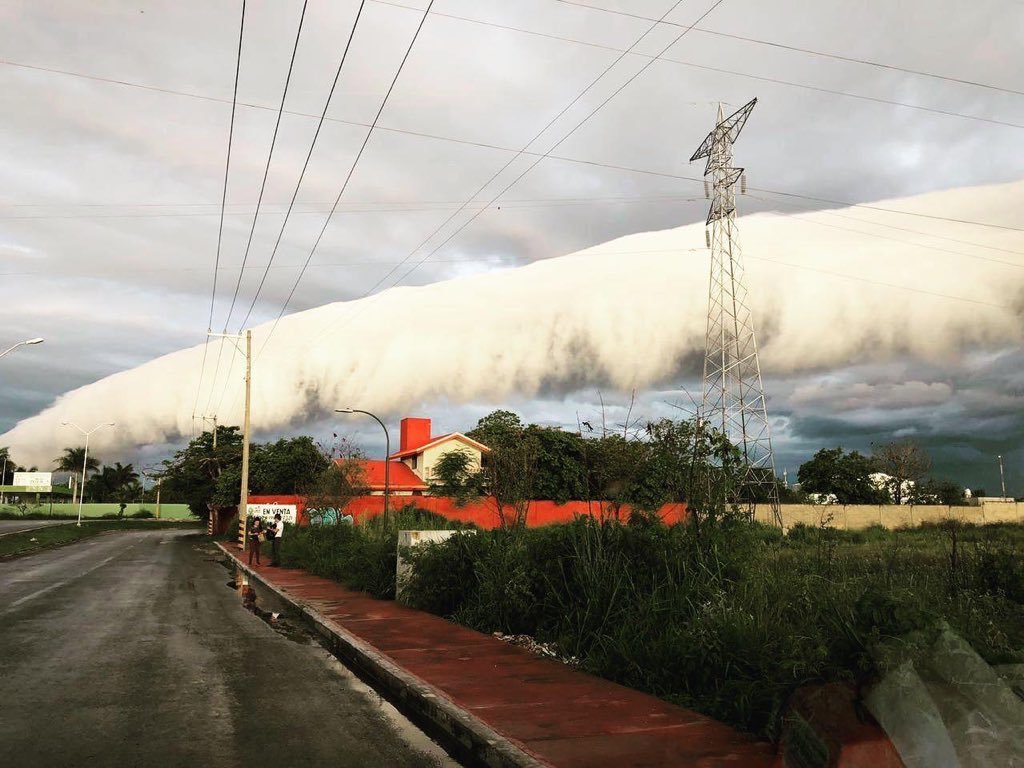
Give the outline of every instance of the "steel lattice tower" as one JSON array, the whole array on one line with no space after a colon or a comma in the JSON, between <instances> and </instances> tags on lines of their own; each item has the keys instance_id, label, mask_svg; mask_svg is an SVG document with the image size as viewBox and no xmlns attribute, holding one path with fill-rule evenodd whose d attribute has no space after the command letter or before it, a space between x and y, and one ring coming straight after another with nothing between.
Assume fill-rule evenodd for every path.
<instances>
[{"instance_id":1,"label":"steel lattice tower","mask_svg":"<svg viewBox=\"0 0 1024 768\"><path fill-rule=\"evenodd\" d=\"M743 506L752 514L754 498L766 500L771 504L775 521L779 523L779 504L766 403L758 357L753 319L749 304L735 215L736 184L743 178L743 168L732 167L732 147L756 103L756 98L725 119L720 104L717 124L690 159L706 158L705 185L710 187L712 203L706 222L706 236L711 255L708 314L703 379L702 417L705 423L721 431L741 451L743 464L738 487L725 488L726 502Z\"/></svg>"}]
</instances>

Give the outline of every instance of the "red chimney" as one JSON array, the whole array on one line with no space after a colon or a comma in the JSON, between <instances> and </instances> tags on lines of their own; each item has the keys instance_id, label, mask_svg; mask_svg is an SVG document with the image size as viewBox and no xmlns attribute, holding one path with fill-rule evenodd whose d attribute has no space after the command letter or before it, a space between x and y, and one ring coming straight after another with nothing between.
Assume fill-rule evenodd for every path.
<instances>
[{"instance_id":1,"label":"red chimney","mask_svg":"<svg viewBox=\"0 0 1024 768\"><path fill-rule=\"evenodd\" d=\"M417 448L430 442L431 438L431 420L427 418L406 417L401 420L400 431L401 436L400 447L401 452Z\"/></svg>"}]
</instances>

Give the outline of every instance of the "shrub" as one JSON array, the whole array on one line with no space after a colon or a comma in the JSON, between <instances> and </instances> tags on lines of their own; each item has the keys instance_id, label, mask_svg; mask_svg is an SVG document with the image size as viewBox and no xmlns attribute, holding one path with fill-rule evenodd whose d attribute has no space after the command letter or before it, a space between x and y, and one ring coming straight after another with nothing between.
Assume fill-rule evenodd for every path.
<instances>
[{"instance_id":1,"label":"shrub","mask_svg":"<svg viewBox=\"0 0 1024 768\"><path fill-rule=\"evenodd\" d=\"M152 519L155 517L154 513L146 509L141 509L132 513L128 516L134 519Z\"/></svg>"}]
</instances>

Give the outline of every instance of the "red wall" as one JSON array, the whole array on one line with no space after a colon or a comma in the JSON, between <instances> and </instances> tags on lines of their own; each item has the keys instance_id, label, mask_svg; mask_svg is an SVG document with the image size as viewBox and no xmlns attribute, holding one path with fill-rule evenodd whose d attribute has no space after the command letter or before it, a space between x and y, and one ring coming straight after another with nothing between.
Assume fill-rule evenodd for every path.
<instances>
[{"instance_id":1,"label":"red wall","mask_svg":"<svg viewBox=\"0 0 1024 768\"><path fill-rule=\"evenodd\" d=\"M414 504L418 507L454 520L473 523L484 530L500 527L500 519L495 502L490 498L458 507L452 498L431 496L391 496L391 510L396 510L407 504ZM598 518L615 518L615 511L607 502L570 501L560 505L552 501L532 501L527 516L527 524L531 526L568 522L579 516L589 515ZM358 519L376 516L383 511L383 495L357 497L352 500L344 511ZM272 503L297 504L300 524L306 524L304 499L297 496L250 496L250 503L268 504ZM686 504L666 504L658 511L661 519L668 524L686 520ZM630 509L623 506L618 515L622 521L628 520ZM510 508L505 511L507 521L514 519L514 512Z\"/></svg>"}]
</instances>

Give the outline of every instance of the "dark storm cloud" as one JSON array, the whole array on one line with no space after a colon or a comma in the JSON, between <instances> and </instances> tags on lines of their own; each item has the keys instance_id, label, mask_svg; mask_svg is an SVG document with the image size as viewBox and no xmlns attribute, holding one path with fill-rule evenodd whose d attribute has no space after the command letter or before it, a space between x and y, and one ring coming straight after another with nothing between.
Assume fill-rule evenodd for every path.
<instances>
[{"instance_id":1,"label":"dark storm cloud","mask_svg":"<svg viewBox=\"0 0 1024 768\"><path fill-rule=\"evenodd\" d=\"M46 335L46 346L18 352L3 361L0 432L66 391L203 339L207 327L229 104L0 64L0 84L9 105L0 134L5 161L0 170L0 342ZM1020 178L1024 175L1019 128L870 101L879 99L1024 125L1024 101L1015 95L764 46L693 30L634 81L556 150L560 156L694 177L702 170L685 162L709 128L719 99L733 105L761 99L736 151L754 187L842 200L863 200ZM649 26L647 22L546 0L437 2L380 123L385 126L519 150ZM383 131L376 133L289 309L360 297L393 269L403 275L534 161L523 156L422 249L413 250L513 155L497 149ZM522 264L636 232L704 219L701 184L547 158L506 192L503 207L483 213L406 278L411 285ZM915 362L856 372L813 398L803 395L818 379L768 380L773 406L786 425L776 441L788 461L817 441L849 442L911 428L917 435L1012 448L1021 437L1019 351L973 358L938 366ZM238 9L229 5L133 4L40 4L24 0L0 9L0 37L7 60L230 100ZM748 0L726 0L700 27L1015 88L1024 78L1017 36L1024 9L998 0L972 5L913 2L876 7L830 2L774 5ZM416 11L370 2L293 214L253 315L255 322L277 317L362 140L364 128L336 120L367 122L373 116L419 17ZM260 5L248 17L239 95L238 113L214 326L225 324L254 209L300 4ZM264 198L271 206L259 219L231 326L240 322L263 274L327 90L357 4L312 1ZM647 62L630 55L529 150L544 152ZM530 418L569 421L579 402L595 403L585 388L579 396L521 403ZM755 192L742 209L798 210L818 204ZM475 24L452 15L596 43L603 48ZM673 4L667 0L628 3L629 12L658 18ZM654 54L681 30L662 27L636 49ZM669 19L687 25L704 10L683 3ZM758 320L765 342L778 333L777 317ZM993 210L990 220L1016 223L1017 210ZM680 379L699 371L699 360L679 364ZM921 230L922 221L888 221Z\"/></svg>"}]
</instances>

